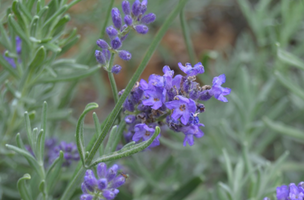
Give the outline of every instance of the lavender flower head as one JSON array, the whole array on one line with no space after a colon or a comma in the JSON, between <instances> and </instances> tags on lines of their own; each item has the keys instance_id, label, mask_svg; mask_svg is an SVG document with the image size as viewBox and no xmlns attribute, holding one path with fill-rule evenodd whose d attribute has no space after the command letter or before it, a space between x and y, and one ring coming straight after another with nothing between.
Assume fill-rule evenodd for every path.
<instances>
[{"instance_id":1,"label":"lavender flower head","mask_svg":"<svg viewBox=\"0 0 304 200\"><path fill-rule=\"evenodd\" d=\"M197 75L204 73L204 68L202 63L198 63L193 66L189 63L184 64L178 63L179 67L186 75L183 76L179 74L174 77L174 71L168 66L164 66L163 70L164 76L151 74L148 81L142 80L136 84L122 106L127 116L125 119L127 126L125 134L126 141L132 140L136 142L146 141L151 138L157 125L166 126L176 132L182 132L185 136L183 144L185 147L188 143L190 146L194 145L194 138L199 138L205 134L200 128L204 126L200 121L198 115L205 111L205 107L200 101L207 100L214 96L218 101L226 102L229 100L224 96L230 94L231 88L224 88L221 86L225 81L225 75L223 74L214 78L212 86L206 85L202 86L195 81ZM152 143L149 148L159 145L159 135Z\"/></svg>"},{"instance_id":2,"label":"lavender flower head","mask_svg":"<svg viewBox=\"0 0 304 200\"><path fill-rule=\"evenodd\" d=\"M73 161L78 161L80 158L77 148L76 144L74 143L67 143L63 141L58 145L56 146L49 152L49 162L50 164L54 162L55 159L59 157L60 151L62 151L64 156L64 159L63 166L67 166L66 167L70 166Z\"/></svg>"},{"instance_id":3,"label":"lavender flower head","mask_svg":"<svg viewBox=\"0 0 304 200\"><path fill-rule=\"evenodd\" d=\"M124 184L127 176L123 174L119 174L118 172L119 170L119 166L115 164L111 167L108 170L105 163L101 163L97 165L97 178L92 170L87 170L85 174L83 183L81 184L81 188L83 193L80 198L80 200L84 200L101 199L110 200L114 199L119 192L118 188Z\"/></svg>"},{"instance_id":4,"label":"lavender flower head","mask_svg":"<svg viewBox=\"0 0 304 200\"><path fill-rule=\"evenodd\" d=\"M103 51L95 50L95 56L98 63L99 63L109 72L115 73L120 71L114 70L110 70L114 68L110 65L109 67L111 58L114 54L118 54L119 57L124 60L130 60L132 56L130 52L121 49L123 42L128 36L130 31L133 30L140 34L146 34L149 30L147 25L155 21L156 17L154 13L150 13L145 15L147 8L148 1L146 0L141 1L137 0L131 5L130 5L129 1L124 0L122 3L122 9L124 16L124 18L121 14L118 8L113 8L111 12L112 23L114 24L106 28L106 32L110 39L110 42L108 43L104 40L101 39L97 40L97 44Z\"/></svg>"},{"instance_id":5,"label":"lavender flower head","mask_svg":"<svg viewBox=\"0 0 304 200\"><path fill-rule=\"evenodd\" d=\"M304 200L304 182L301 182L297 185L293 183L290 183L289 186L283 185L276 188L276 196L277 200ZM270 198L266 197L265 196L264 200L270 200Z\"/></svg>"}]
</instances>

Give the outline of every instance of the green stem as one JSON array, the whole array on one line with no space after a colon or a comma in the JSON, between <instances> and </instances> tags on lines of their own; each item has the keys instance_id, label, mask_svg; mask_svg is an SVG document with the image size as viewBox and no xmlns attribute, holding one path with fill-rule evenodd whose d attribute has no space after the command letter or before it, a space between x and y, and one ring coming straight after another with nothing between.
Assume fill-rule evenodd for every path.
<instances>
[{"instance_id":1,"label":"green stem","mask_svg":"<svg viewBox=\"0 0 304 200\"><path fill-rule=\"evenodd\" d=\"M109 68L108 75L110 82L113 96L115 104L116 102L117 104L118 98L118 92L114 76L112 72L110 72L110 68L112 67L115 55L113 52L111 55L111 58L109 64Z\"/></svg>"},{"instance_id":2,"label":"green stem","mask_svg":"<svg viewBox=\"0 0 304 200\"><path fill-rule=\"evenodd\" d=\"M105 125L101 133L94 144L87 158L86 163L88 166L91 163L93 158L98 150L99 147L103 141L113 124L120 112L122 106L127 97L130 93L134 85L144 70L153 54L161 40L165 34L172 22L184 6L187 1L188 0L180 0L178 4L170 14L162 26L159 30L154 38L151 42L151 44L148 49L141 63L126 87L124 92L118 101L112 112L110 114L108 119L105 123Z\"/></svg>"},{"instance_id":3,"label":"green stem","mask_svg":"<svg viewBox=\"0 0 304 200\"><path fill-rule=\"evenodd\" d=\"M106 17L106 18L103 25L102 30L101 28L100 38L103 38L106 28L107 25L109 20L112 8L115 0L111 0L109 6L107 10Z\"/></svg>"},{"instance_id":4,"label":"green stem","mask_svg":"<svg viewBox=\"0 0 304 200\"><path fill-rule=\"evenodd\" d=\"M191 63L194 64L196 63L196 58L193 46L191 40L189 30L186 24L186 21L184 13L184 9L182 9L180 13L180 21L183 34L184 40L186 44L187 49Z\"/></svg>"}]
</instances>

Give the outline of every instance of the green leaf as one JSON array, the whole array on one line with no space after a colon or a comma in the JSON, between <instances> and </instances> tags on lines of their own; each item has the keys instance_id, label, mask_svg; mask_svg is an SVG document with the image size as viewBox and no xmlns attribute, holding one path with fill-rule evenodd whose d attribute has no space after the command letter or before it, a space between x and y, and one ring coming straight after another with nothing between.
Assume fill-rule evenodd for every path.
<instances>
[{"instance_id":1,"label":"green leaf","mask_svg":"<svg viewBox=\"0 0 304 200\"><path fill-rule=\"evenodd\" d=\"M303 90L293 83L286 77L283 76L280 72L276 71L275 74L276 77L279 82L288 89L292 92L299 97L304 100L304 94Z\"/></svg>"},{"instance_id":2,"label":"green leaf","mask_svg":"<svg viewBox=\"0 0 304 200\"><path fill-rule=\"evenodd\" d=\"M37 138L37 142L35 150L35 153L37 160L40 164L41 165L43 164L44 152L45 135L45 133L43 129L41 129L39 133Z\"/></svg>"},{"instance_id":3,"label":"green leaf","mask_svg":"<svg viewBox=\"0 0 304 200\"><path fill-rule=\"evenodd\" d=\"M25 125L27 134L28 141L31 147L33 146L35 138L33 137L32 128L31 130L31 125L29 117L27 110L24 114L25 121Z\"/></svg>"},{"instance_id":4,"label":"green leaf","mask_svg":"<svg viewBox=\"0 0 304 200\"><path fill-rule=\"evenodd\" d=\"M54 161L48 170L46 174L47 190L50 191L58 179L62 166L64 159L64 155L62 151L60 151L59 157Z\"/></svg>"},{"instance_id":5,"label":"green leaf","mask_svg":"<svg viewBox=\"0 0 304 200\"><path fill-rule=\"evenodd\" d=\"M228 174L228 179L229 183L231 183L232 185L233 179L233 175L231 162L229 157L225 149L221 150L223 151L223 153L225 161L227 176Z\"/></svg>"},{"instance_id":6,"label":"green leaf","mask_svg":"<svg viewBox=\"0 0 304 200\"><path fill-rule=\"evenodd\" d=\"M304 142L304 132L300 130L296 129L292 127L287 126L282 123L275 122L266 117L263 117L263 120L267 126L276 132L277 132L283 135L288 136L292 138L297 141L302 142Z\"/></svg>"},{"instance_id":7,"label":"green leaf","mask_svg":"<svg viewBox=\"0 0 304 200\"><path fill-rule=\"evenodd\" d=\"M43 167L39 165L33 156L28 152L24 150L12 145L6 144L6 147L20 154L25 157L30 165L34 168L41 178L45 177L44 176L44 171Z\"/></svg>"},{"instance_id":8,"label":"green leaf","mask_svg":"<svg viewBox=\"0 0 304 200\"><path fill-rule=\"evenodd\" d=\"M29 69L32 70L33 70L41 66L44 61L44 60L46 56L46 54L44 46L41 46L36 52L34 57L30 64L29 65Z\"/></svg>"},{"instance_id":9,"label":"green leaf","mask_svg":"<svg viewBox=\"0 0 304 200\"><path fill-rule=\"evenodd\" d=\"M19 78L19 76L16 70L17 69L15 69L4 59L2 55L0 57L0 62L1 66L13 76L16 78Z\"/></svg>"},{"instance_id":10,"label":"green leaf","mask_svg":"<svg viewBox=\"0 0 304 200\"><path fill-rule=\"evenodd\" d=\"M18 190L22 199L25 200L33 200L32 196L29 189L28 188L25 181L31 179L31 176L29 174L25 174L23 177L18 180L17 185Z\"/></svg>"},{"instance_id":11,"label":"green leaf","mask_svg":"<svg viewBox=\"0 0 304 200\"><path fill-rule=\"evenodd\" d=\"M167 199L178 200L182 200L184 199L194 191L202 182L202 181L200 177L195 177L180 187L174 192L167 197L165 198Z\"/></svg>"},{"instance_id":12,"label":"green leaf","mask_svg":"<svg viewBox=\"0 0 304 200\"><path fill-rule=\"evenodd\" d=\"M138 68L135 72L125 89L124 93L122 94L114 108L110 114L108 119L105 123L105 125L103 129L102 130L102 134L98 137L91 150L87 160L87 164L91 162L103 140L106 135L111 128L116 118L120 112L121 108L127 97L130 93L136 82L137 81L147 65L155 50L171 24L171 23L176 17L184 6L186 4L187 0L181 0L178 4L172 11L164 22L162 26L158 31L151 43L143 59Z\"/></svg>"},{"instance_id":13,"label":"green leaf","mask_svg":"<svg viewBox=\"0 0 304 200\"><path fill-rule=\"evenodd\" d=\"M115 160L132 155L145 149L150 145L159 134L160 132L160 128L157 126L155 129L155 131L152 137L148 140L135 145L131 146L128 148L124 148L124 150L117 151L111 154L103 156L102 157L95 160L92 163L89 167L90 168L96 165L101 162L105 162Z\"/></svg>"},{"instance_id":14,"label":"green leaf","mask_svg":"<svg viewBox=\"0 0 304 200\"><path fill-rule=\"evenodd\" d=\"M12 27L15 32L22 40L23 41L29 46L31 46L31 45L26 34L25 33L22 29L14 19L12 14L9 14L8 17L8 22L11 27Z\"/></svg>"},{"instance_id":15,"label":"green leaf","mask_svg":"<svg viewBox=\"0 0 304 200\"><path fill-rule=\"evenodd\" d=\"M90 103L88 104L87 104L83 112L80 116L77 124L76 131L76 140L78 151L80 155L80 156L83 166L85 166L85 151L83 135L84 127L83 128L84 123L84 119L87 113L94 109L98 108L98 104L96 103Z\"/></svg>"},{"instance_id":16,"label":"green leaf","mask_svg":"<svg viewBox=\"0 0 304 200\"><path fill-rule=\"evenodd\" d=\"M69 6L65 5L63 6L58 10L44 23L43 28L44 28L54 21L58 16L65 12L68 8L68 7Z\"/></svg>"},{"instance_id":17,"label":"green leaf","mask_svg":"<svg viewBox=\"0 0 304 200\"><path fill-rule=\"evenodd\" d=\"M278 48L277 55L280 60L286 63L294 66L302 70L304 70L304 63L301 59L290 53L280 48Z\"/></svg>"},{"instance_id":18,"label":"green leaf","mask_svg":"<svg viewBox=\"0 0 304 200\"><path fill-rule=\"evenodd\" d=\"M81 79L91 75L92 74L99 70L101 66L98 65L98 66L93 67L88 70L78 70L77 72L66 74L61 74L54 78L55 77L42 77L39 81L39 82L46 83L63 82L67 81L71 81Z\"/></svg>"},{"instance_id":19,"label":"green leaf","mask_svg":"<svg viewBox=\"0 0 304 200\"><path fill-rule=\"evenodd\" d=\"M17 146L21 149L25 149L23 142L20 136L20 134L19 132L16 136L16 140Z\"/></svg>"},{"instance_id":20,"label":"green leaf","mask_svg":"<svg viewBox=\"0 0 304 200\"><path fill-rule=\"evenodd\" d=\"M117 129L113 130L113 128L115 127L114 125L110 133L105 150L105 154L110 154L108 153L114 152L120 140L126 125L126 124L124 120L122 120Z\"/></svg>"},{"instance_id":21,"label":"green leaf","mask_svg":"<svg viewBox=\"0 0 304 200\"><path fill-rule=\"evenodd\" d=\"M39 16L35 15L32 20L30 26L30 35L34 37L36 36L37 28L38 28L39 18L40 20ZM30 37L31 42L32 41L31 38L33 37Z\"/></svg>"},{"instance_id":22,"label":"green leaf","mask_svg":"<svg viewBox=\"0 0 304 200\"><path fill-rule=\"evenodd\" d=\"M46 48L47 49L57 53L61 51L61 48L57 45L52 42L47 42L49 43L45 43L44 45Z\"/></svg>"}]
</instances>

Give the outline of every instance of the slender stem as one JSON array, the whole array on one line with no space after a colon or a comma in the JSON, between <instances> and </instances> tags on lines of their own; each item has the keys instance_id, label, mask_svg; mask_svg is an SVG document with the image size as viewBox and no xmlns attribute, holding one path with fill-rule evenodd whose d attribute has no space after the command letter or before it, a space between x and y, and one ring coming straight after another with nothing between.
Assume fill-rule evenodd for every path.
<instances>
[{"instance_id":1,"label":"slender stem","mask_svg":"<svg viewBox=\"0 0 304 200\"><path fill-rule=\"evenodd\" d=\"M109 64L109 68L108 75L110 82L113 96L115 104L117 103L118 99L118 92L114 76L112 72L110 72L110 68L112 67L115 55L113 52L111 55L111 58Z\"/></svg>"},{"instance_id":2,"label":"slender stem","mask_svg":"<svg viewBox=\"0 0 304 200\"><path fill-rule=\"evenodd\" d=\"M178 4L170 14L151 42L151 44L148 49L141 63L128 84L125 89L124 93L122 94L113 110L110 114L101 133L95 142L92 148L91 149L86 161L86 164L89 165L92 161L92 160L99 148L104 139L111 128L113 124L120 112L122 106L127 97L130 93L134 85L141 75L153 54L161 40L165 34L172 22L184 6L187 1L188 0L181 0Z\"/></svg>"},{"instance_id":3,"label":"slender stem","mask_svg":"<svg viewBox=\"0 0 304 200\"><path fill-rule=\"evenodd\" d=\"M183 34L184 40L186 44L187 49L191 63L194 64L196 63L196 58L194 50L190 36L189 30L186 24L186 21L184 13L184 9L182 9L180 13L180 21Z\"/></svg>"},{"instance_id":4,"label":"slender stem","mask_svg":"<svg viewBox=\"0 0 304 200\"><path fill-rule=\"evenodd\" d=\"M103 38L106 28L107 25L109 20L112 8L115 0L110 0L110 3L106 13L106 18L103 25L102 30L101 28L100 38Z\"/></svg>"}]
</instances>

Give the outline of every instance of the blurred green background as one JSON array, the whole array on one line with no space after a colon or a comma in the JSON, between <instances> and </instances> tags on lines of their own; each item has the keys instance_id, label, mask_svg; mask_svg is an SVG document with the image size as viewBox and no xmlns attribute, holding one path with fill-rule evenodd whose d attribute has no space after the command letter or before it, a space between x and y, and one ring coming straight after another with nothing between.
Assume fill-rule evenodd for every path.
<instances>
[{"instance_id":1,"label":"blurred green background","mask_svg":"<svg viewBox=\"0 0 304 200\"><path fill-rule=\"evenodd\" d=\"M126 184L122 187L117 199L125 199L148 200L152 199L223 200L257 200L267 196L273 196L276 186L293 182L297 183L304 180L304 158L302 154L304 147L304 23L304 0L189 0L185 8L185 13L187 24L197 61L203 62L205 73L199 76L199 82L210 85L213 77L226 73L226 82L224 86L232 89L232 93L228 96L228 104L213 100L206 102L206 110L200 117L205 126L203 130L206 136L195 140L195 146L182 147L183 133L162 132L161 146L118 161L130 176ZM56 103L57 97L72 89L73 94L68 106L73 112L69 117L58 122L49 128L50 135L72 142L75 131L75 122L88 102L96 102L101 106L95 111L102 121L114 107L114 103L106 73L101 68L98 73L77 82L65 83L58 86L58 94L50 100ZM68 28L76 27L81 38L77 44L61 57L74 58L80 63L91 66L97 65L93 54L96 48L95 42L99 38L109 0L83 0L68 11L71 17ZM156 14L157 20L149 26L150 32L146 35L131 33L123 48L131 52L133 57L128 63L118 59L114 61L123 67L122 72L115 76L119 90L125 87L140 62L152 39L177 0L149 0L148 11ZM146 80L151 73L162 74L162 67L167 64L179 74L177 62L190 62L179 20L177 17L141 76ZM92 136L93 119L88 116L86 120L87 128L86 141ZM3 13L10 2L2 0L0 11ZM11 196L8 188L4 188L4 198ZM61 178L68 181L69 171ZM114 5L119 8L122 1L117 0ZM3 174L4 179L10 179Z\"/></svg>"}]
</instances>

